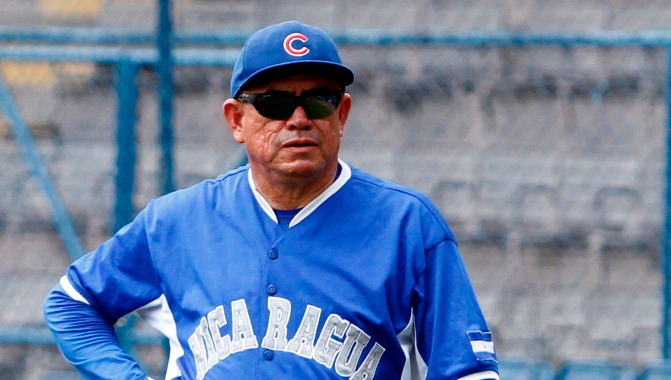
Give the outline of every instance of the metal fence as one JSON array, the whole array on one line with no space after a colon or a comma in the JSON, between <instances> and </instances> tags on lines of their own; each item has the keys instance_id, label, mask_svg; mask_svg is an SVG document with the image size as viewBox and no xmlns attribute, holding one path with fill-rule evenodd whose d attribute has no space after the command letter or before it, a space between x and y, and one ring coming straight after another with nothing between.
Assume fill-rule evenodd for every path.
<instances>
[{"instance_id":1,"label":"metal fence","mask_svg":"<svg viewBox=\"0 0 671 380\"><path fill-rule=\"evenodd\" d=\"M167 9L168 1L38 1L37 11L17 0L2 6L0 37L0 293L0 378L47 379L70 369L56 353L41 318L41 302L72 260L106 239L150 199L175 188L187 186L238 165L244 157L241 147L232 141L220 113L221 104L227 97L232 63L249 31L271 22L292 18L313 22L331 31L358 79L349 89L356 102L343 140L343 158L358 167L425 192L438 205L455 232L481 302L496 336L499 355L506 360L521 356L552 362L555 366L577 358L602 359L642 367L669 356L669 248L668 136L671 32L633 31L617 19L620 11L630 11L646 21L645 11L618 8L605 11L619 31L584 32L561 11L566 32L540 31L542 20L559 22L541 10L507 9L509 18L530 30L516 33L490 12L501 5L454 3L456 10L432 0L409 6L351 2L284 4L262 1L176 1ZM130 317L119 324L120 331L149 370L160 375L165 360L161 338ZM665 7L640 6L664 20Z\"/></svg>"}]
</instances>

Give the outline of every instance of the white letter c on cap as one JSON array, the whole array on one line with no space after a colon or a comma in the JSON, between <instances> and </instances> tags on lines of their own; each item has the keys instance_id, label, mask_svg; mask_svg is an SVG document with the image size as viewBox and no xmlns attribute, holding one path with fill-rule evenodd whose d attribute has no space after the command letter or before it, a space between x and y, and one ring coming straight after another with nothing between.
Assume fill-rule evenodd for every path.
<instances>
[{"instance_id":1,"label":"white letter c on cap","mask_svg":"<svg viewBox=\"0 0 671 380\"><path fill-rule=\"evenodd\" d=\"M286 37L283 44L285 51L289 54L293 56L303 56L309 53L310 49L304 46L299 49L294 48L293 45L294 41L298 40L304 43L309 39L306 36L300 33L292 33Z\"/></svg>"}]
</instances>

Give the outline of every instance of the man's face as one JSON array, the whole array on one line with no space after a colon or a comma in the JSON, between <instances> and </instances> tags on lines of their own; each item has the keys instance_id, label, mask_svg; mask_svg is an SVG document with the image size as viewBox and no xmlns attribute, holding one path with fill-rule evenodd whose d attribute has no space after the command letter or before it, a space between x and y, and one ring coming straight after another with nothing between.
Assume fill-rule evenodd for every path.
<instances>
[{"instance_id":1,"label":"man's face","mask_svg":"<svg viewBox=\"0 0 671 380\"><path fill-rule=\"evenodd\" d=\"M260 114L252 104L229 99L224 105L224 113L236 141L245 145L253 169L267 175L279 175L283 178L314 180L327 173L332 174L337 166L337 161L340 142L351 105L351 97L346 93L338 107L332 115L321 118L312 118L307 115L305 109L299 105L288 118L280 120L271 119ZM281 91L296 95L317 92L321 90L339 90L340 86L332 80L313 75L301 74L278 79L250 89L246 89L243 93L265 93L271 91Z\"/></svg>"}]
</instances>

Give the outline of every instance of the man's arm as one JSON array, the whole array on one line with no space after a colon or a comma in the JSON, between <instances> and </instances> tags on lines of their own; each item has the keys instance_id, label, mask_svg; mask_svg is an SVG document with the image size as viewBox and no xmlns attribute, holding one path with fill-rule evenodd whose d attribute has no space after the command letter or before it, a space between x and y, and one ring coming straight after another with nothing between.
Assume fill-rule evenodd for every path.
<instances>
[{"instance_id":1,"label":"man's arm","mask_svg":"<svg viewBox=\"0 0 671 380\"><path fill-rule=\"evenodd\" d=\"M77 368L84 379L148 379L133 358L124 352L120 345L114 330L113 321L108 320L88 303L85 298L78 294L69 284L67 277L63 277L61 283L57 284L45 299L43 311L46 324L52 332L61 351L66 359ZM64 289L69 288L69 292Z\"/></svg>"},{"instance_id":2,"label":"man's arm","mask_svg":"<svg viewBox=\"0 0 671 380\"><path fill-rule=\"evenodd\" d=\"M492 338L479 306L465 267L454 241L445 240L430 249L426 254L426 267L415 288L415 306L416 340L418 361L426 366L428 378L455 378L469 380L498 380L498 366Z\"/></svg>"}]
</instances>

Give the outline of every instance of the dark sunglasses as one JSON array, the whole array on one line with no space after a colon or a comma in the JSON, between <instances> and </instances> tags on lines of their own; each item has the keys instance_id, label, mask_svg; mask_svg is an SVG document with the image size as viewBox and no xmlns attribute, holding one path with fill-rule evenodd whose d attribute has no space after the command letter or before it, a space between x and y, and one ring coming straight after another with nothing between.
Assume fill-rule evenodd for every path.
<instances>
[{"instance_id":1,"label":"dark sunglasses","mask_svg":"<svg viewBox=\"0 0 671 380\"><path fill-rule=\"evenodd\" d=\"M283 120L289 118L294 112L297 106L302 106L309 118L317 119L327 117L333 115L341 100L344 92L343 90L335 90L317 89L319 90L310 91L298 96L288 92L282 91L271 91L263 93L242 93L237 98L239 101L251 103L260 114L267 118L278 120Z\"/></svg>"}]
</instances>

